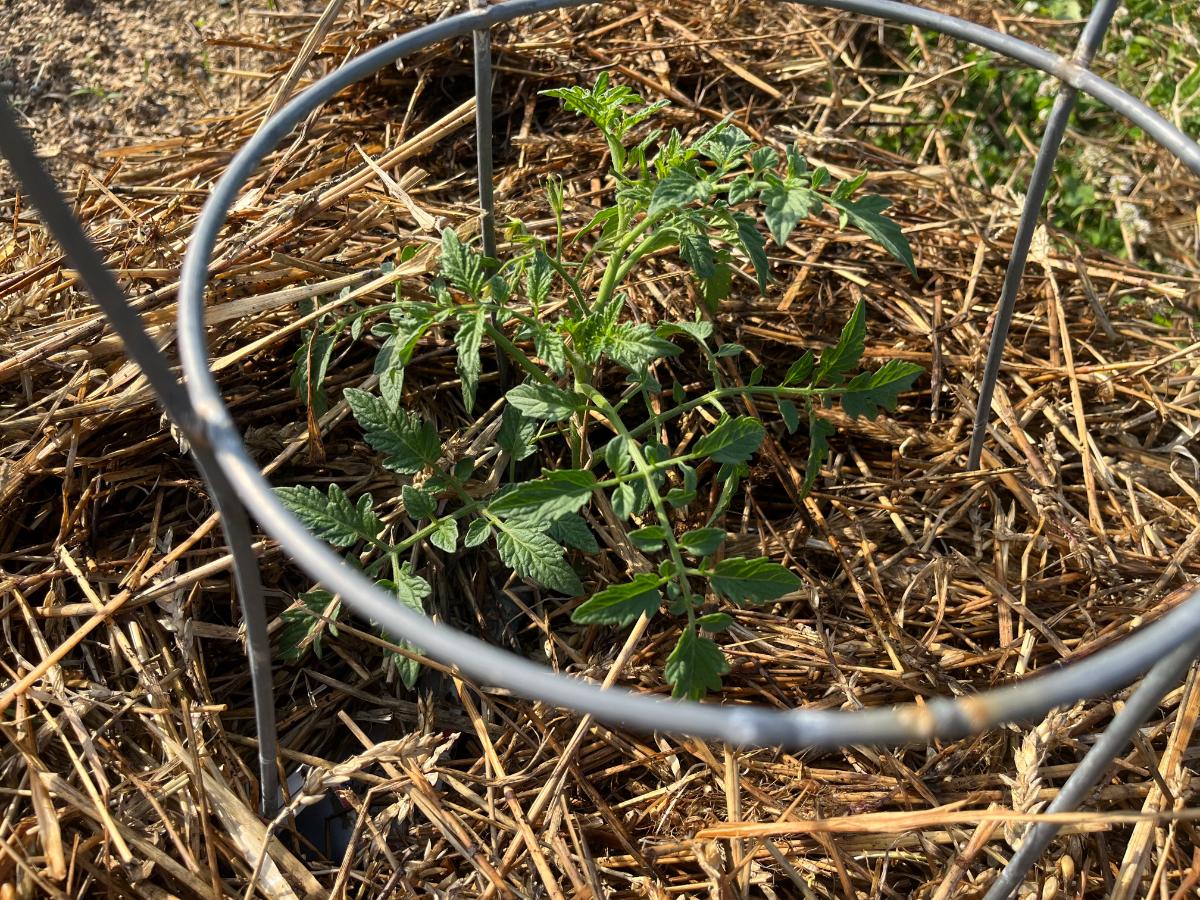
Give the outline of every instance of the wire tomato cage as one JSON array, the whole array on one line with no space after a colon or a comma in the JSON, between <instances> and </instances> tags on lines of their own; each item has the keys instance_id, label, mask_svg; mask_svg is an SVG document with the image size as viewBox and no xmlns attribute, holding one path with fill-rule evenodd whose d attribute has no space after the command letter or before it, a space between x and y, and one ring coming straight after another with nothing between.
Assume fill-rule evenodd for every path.
<instances>
[{"instance_id":1,"label":"wire tomato cage","mask_svg":"<svg viewBox=\"0 0 1200 900\"><path fill-rule=\"evenodd\" d=\"M495 255L494 210L492 195L491 28L523 16L591 4L597 0L512 0L487 6L486 0L471 0L467 10L397 36L344 64L289 101L240 149L214 187L196 222L182 269L178 302L177 337L184 378L181 382L40 163L6 99L0 96L0 147L25 191L154 389L163 407L187 440L221 518L245 621L258 736L262 812L274 817L280 806L270 649L260 571L252 546L251 516L300 569L392 635L476 681L633 730L684 734L745 747L831 748L854 744L890 745L961 737L1003 724L1037 719L1055 707L1114 691L1148 673L1061 789L1047 811L1074 810L1200 653L1200 590L1194 592L1172 612L1093 656L1001 688L961 698L858 711L786 710L665 700L560 674L412 612L350 567L283 507L245 448L211 373L203 321L204 295L216 240L240 191L263 159L302 121L342 89L405 56L445 40L472 35L474 54L479 198L484 252ZM1059 88L1043 134L1009 259L980 385L966 468L978 469L1017 293L1037 221L1072 108L1082 91L1134 124L1199 176L1200 146L1144 103L1088 69L1121 0L1097 0L1070 59L964 19L889 0L779 0L852 13L935 31L1020 62L1059 81ZM1059 828L1044 821L1033 827L987 896L993 900L1010 896ZM5 693L21 692L43 674L35 670Z\"/></svg>"}]
</instances>

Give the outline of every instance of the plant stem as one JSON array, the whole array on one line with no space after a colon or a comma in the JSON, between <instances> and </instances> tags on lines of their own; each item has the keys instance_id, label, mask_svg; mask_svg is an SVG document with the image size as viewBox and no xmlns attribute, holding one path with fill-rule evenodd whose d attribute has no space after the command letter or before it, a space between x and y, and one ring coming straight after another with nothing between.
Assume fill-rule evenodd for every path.
<instances>
[{"instance_id":1,"label":"plant stem","mask_svg":"<svg viewBox=\"0 0 1200 900\"><path fill-rule=\"evenodd\" d=\"M643 479L657 516L664 529L666 546L676 572L681 590L686 601L689 624L694 622L694 598L687 577L682 554L675 539L672 525L663 500L653 479L654 467L647 462L638 444L624 424L617 412L600 392L588 385L577 384L575 388L586 395L607 418L610 425L617 434L625 438L628 451L639 476Z\"/></svg>"}]
</instances>

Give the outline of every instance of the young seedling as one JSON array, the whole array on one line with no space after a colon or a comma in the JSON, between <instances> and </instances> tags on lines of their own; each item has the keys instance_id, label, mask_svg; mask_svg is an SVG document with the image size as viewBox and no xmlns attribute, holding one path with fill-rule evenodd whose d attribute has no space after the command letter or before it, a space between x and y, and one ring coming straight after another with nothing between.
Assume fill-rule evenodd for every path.
<instances>
[{"instance_id":1,"label":"young seedling","mask_svg":"<svg viewBox=\"0 0 1200 900\"><path fill-rule=\"evenodd\" d=\"M762 291L771 279L757 212L781 248L802 220L828 207L914 270L910 248L896 223L882 215L888 201L859 191L864 178L833 183L825 168L810 170L800 153L756 146L738 127L723 121L690 142L677 131L645 130L664 103L645 104L635 93L601 75L595 85L546 91L596 124L608 145L613 198L569 244L564 241L562 185L548 182L548 203L557 223L553 239L543 240L515 221L508 231L515 251L505 262L486 258L448 229L442 233L440 272L425 300L398 298L372 332L384 341L378 357L379 394L349 389L343 394L368 443L400 481L403 506L416 530L393 543L368 494L353 502L337 488L281 487L277 494L317 535L356 554L348 558L416 610L432 589L402 558L425 540L445 554L491 542L501 561L523 579L561 595L586 598L571 611L576 624L624 626L665 609L686 621L663 672L674 697L698 698L719 688L730 663L711 635L731 627L729 608L774 602L799 589L800 578L772 559L725 555L728 533L720 524L766 434L762 421L736 411L749 398L775 406L788 433L807 427L810 446L803 489L807 493L825 460L833 428L821 411L837 402L849 416L869 418L892 409L922 370L896 359L873 371L858 372L865 342L865 306L858 304L834 346L796 359L778 384L766 384L760 367L742 384L729 384L720 363L743 352L737 344L714 345L712 317L731 289L735 271L748 264ZM405 368L426 333L453 327L463 407L472 412L480 389L485 346L505 357L525 380L509 390L488 456L512 475L515 463L540 453L543 460L570 459L532 479L506 483L480 497L479 457L455 459L434 426L405 410L402 393ZM692 319L655 325L631 320L624 288L652 255L676 251L696 281L703 308ZM586 587L567 554L600 552L584 513L607 503L633 548L623 580ZM336 619L337 599L313 590L290 612L284 636L292 653L319 644ZM654 374L661 362L686 350L703 358L712 384L690 394L677 384L665 390ZM703 406L716 422L685 445L669 446L678 419ZM720 485L719 497L702 528L679 525L695 515L702 481ZM312 372L331 350L310 334L297 361ZM401 670L409 684L417 671L410 665ZM689 432L706 420L689 416Z\"/></svg>"}]
</instances>

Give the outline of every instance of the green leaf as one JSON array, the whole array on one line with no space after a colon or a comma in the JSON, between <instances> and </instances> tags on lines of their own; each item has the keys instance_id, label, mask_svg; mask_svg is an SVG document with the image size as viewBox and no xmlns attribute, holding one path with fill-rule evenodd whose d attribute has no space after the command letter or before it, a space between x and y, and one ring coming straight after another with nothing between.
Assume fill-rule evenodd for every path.
<instances>
[{"instance_id":1,"label":"green leaf","mask_svg":"<svg viewBox=\"0 0 1200 900\"><path fill-rule=\"evenodd\" d=\"M604 455L606 463L614 475L621 476L627 474L632 468L633 462L629 446L630 439L623 435L617 434L605 446Z\"/></svg>"},{"instance_id":2,"label":"green leaf","mask_svg":"<svg viewBox=\"0 0 1200 900\"><path fill-rule=\"evenodd\" d=\"M523 524L548 526L565 514L578 512L588 501L596 485L596 477L588 470L557 470L546 472L542 478L521 483L489 504L488 511L495 515L519 518Z\"/></svg>"},{"instance_id":3,"label":"green leaf","mask_svg":"<svg viewBox=\"0 0 1200 900\"><path fill-rule=\"evenodd\" d=\"M807 351L790 366L781 386L787 387L802 383L808 380L814 369L815 360L812 351Z\"/></svg>"},{"instance_id":4,"label":"green leaf","mask_svg":"<svg viewBox=\"0 0 1200 900\"><path fill-rule=\"evenodd\" d=\"M882 215L882 211L891 205L887 199L876 195L867 195L856 201L842 200L834 201L844 217L883 246L891 254L902 262L915 277L917 273L911 248L899 225L893 220Z\"/></svg>"},{"instance_id":5,"label":"green leaf","mask_svg":"<svg viewBox=\"0 0 1200 900\"><path fill-rule=\"evenodd\" d=\"M763 215L776 244L782 247L798 223L809 215L813 207L820 204L820 197L809 188L791 179L785 182L772 178L759 196L765 204Z\"/></svg>"},{"instance_id":6,"label":"green leaf","mask_svg":"<svg viewBox=\"0 0 1200 900\"><path fill-rule=\"evenodd\" d=\"M777 399L777 405L782 418L789 434L794 434L797 430L799 426L799 413L797 407L788 399L781 397Z\"/></svg>"},{"instance_id":7,"label":"green leaf","mask_svg":"<svg viewBox=\"0 0 1200 900\"><path fill-rule=\"evenodd\" d=\"M732 213L736 229L737 240L744 250L754 267L760 291L764 293L770 280L769 262L765 252L765 242L755 223L753 218L742 213Z\"/></svg>"},{"instance_id":8,"label":"green leaf","mask_svg":"<svg viewBox=\"0 0 1200 900\"><path fill-rule=\"evenodd\" d=\"M756 418L745 416L733 418L724 415L713 430L698 440L691 451L691 455L697 457L707 457L722 463L736 463L748 460L761 444L765 433L761 422Z\"/></svg>"},{"instance_id":9,"label":"green leaf","mask_svg":"<svg viewBox=\"0 0 1200 900\"><path fill-rule=\"evenodd\" d=\"M718 358L733 357L745 352L745 346L731 342L722 344L718 349L714 355Z\"/></svg>"},{"instance_id":10,"label":"green leaf","mask_svg":"<svg viewBox=\"0 0 1200 900\"><path fill-rule=\"evenodd\" d=\"M553 271L548 255L540 247L535 252L526 272L526 290L528 297L535 309L543 303L548 298L552 283Z\"/></svg>"},{"instance_id":11,"label":"green leaf","mask_svg":"<svg viewBox=\"0 0 1200 900\"><path fill-rule=\"evenodd\" d=\"M464 547L468 548L478 546L488 539L491 534L492 528L491 524L485 518L475 518L470 524L464 537Z\"/></svg>"},{"instance_id":12,"label":"green leaf","mask_svg":"<svg viewBox=\"0 0 1200 900\"><path fill-rule=\"evenodd\" d=\"M545 533L515 522L505 522L500 525L496 537L497 549L502 560L520 576L572 596L582 593L582 586L575 572L566 564L564 548Z\"/></svg>"},{"instance_id":13,"label":"green leaf","mask_svg":"<svg viewBox=\"0 0 1200 900\"><path fill-rule=\"evenodd\" d=\"M420 520L432 518L436 508L436 499L433 494L411 485L404 485L401 490L403 503L408 516L414 520Z\"/></svg>"},{"instance_id":14,"label":"green leaf","mask_svg":"<svg viewBox=\"0 0 1200 900\"><path fill-rule=\"evenodd\" d=\"M919 365L892 358L874 373L865 372L858 375L847 384L841 399L844 410L852 417L863 417L872 421L881 409L895 411L899 394L909 389L923 370Z\"/></svg>"},{"instance_id":15,"label":"green leaf","mask_svg":"<svg viewBox=\"0 0 1200 900\"><path fill-rule=\"evenodd\" d=\"M652 525L629 532L628 536L633 544L640 550L644 552L655 552L661 550L665 542L668 530L662 525Z\"/></svg>"},{"instance_id":16,"label":"green leaf","mask_svg":"<svg viewBox=\"0 0 1200 900\"><path fill-rule=\"evenodd\" d=\"M645 511L650 504L651 500L644 481L640 478L635 480L623 482L611 493L611 502L614 513L620 520L626 520Z\"/></svg>"},{"instance_id":17,"label":"green leaf","mask_svg":"<svg viewBox=\"0 0 1200 900\"><path fill-rule=\"evenodd\" d=\"M801 579L784 566L764 558L739 558L728 558L718 563L710 575L710 582L715 592L735 603L762 603L775 600L798 589L801 584Z\"/></svg>"},{"instance_id":18,"label":"green leaf","mask_svg":"<svg viewBox=\"0 0 1200 900\"><path fill-rule=\"evenodd\" d=\"M334 604L334 595L319 589L301 594L297 599L297 604L281 613L282 627L278 633L278 657L285 662L298 662L310 647L319 658L322 652L321 641L327 627L331 634L336 635L336 620L340 611L340 603Z\"/></svg>"},{"instance_id":19,"label":"green leaf","mask_svg":"<svg viewBox=\"0 0 1200 900\"><path fill-rule=\"evenodd\" d=\"M693 625L689 624L681 634L675 647L666 662L664 669L665 680L672 686L672 697L699 700L709 691L719 690L721 686L721 676L729 671L729 664L720 648L712 640L698 636Z\"/></svg>"},{"instance_id":20,"label":"green leaf","mask_svg":"<svg viewBox=\"0 0 1200 900\"><path fill-rule=\"evenodd\" d=\"M807 495L820 473L820 469L828 455L829 449L827 438L836 433L835 427L826 420L810 414L809 434L810 438L810 445L808 457L806 464L804 482L802 488L802 494Z\"/></svg>"},{"instance_id":21,"label":"green leaf","mask_svg":"<svg viewBox=\"0 0 1200 900\"><path fill-rule=\"evenodd\" d=\"M456 520L449 518L443 518L436 523L436 530L429 535L430 542L436 547L448 553L452 553L457 549L458 525Z\"/></svg>"},{"instance_id":22,"label":"green leaf","mask_svg":"<svg viewBox=\"0 0 1200 900\"><path fill-rule=\"evenodd\" d=\"M865 301L860 300L842 331L838 343L822 352L813 380L813 384L831 383L838 384L845 375L858 366L865 348Z\"/></svg>"},{"instance_id":23,"label":"green leaf","mask_svg":"<svg viewBox=\"0 0 1200 900\"><path fill-rule=\"evenodd\" d=\"M699 557L708 556L715 552L726 539L727 535L724 529L714 528L701 528L686 532L680 537L678 542L681 547L692 555Z\"/></svg>"},{"instance_id":24,"label":"green leaf","mask_svg":"<svg viewBox=\"0 0 1200 900\"><path fill-rule=\"evenodd\" d=\"M398 601L419 613L425 614L423 602L432 592L429 584L421 577L413 573L409 563L405 563L396 574L397 581L380 581L378 585L392 592ZM402 681L407 689L413 689L420 672L420 663L400 654L393 657ZM409 650L420 653L420 649L406 641L401 641L400 645Z\"/></svg>"},{"instance_id":25,"label":"green leaf","mask_svg":"<svg viewBox=\"0 0 1200 900\"><path fill-rule=\"evenodd\" d=\"M433 426L402 410L391 410L384 400L364 390L349 388L344 391L344 396L355 418L364 430L366 440L374 449L383 454L385 467L404 474L414 474L437 462L441 453L441 442Z\"/></svg>"},{"instance_id":26,"label":"green leaf","mask_svg":"<svg viewBox=\"0 0 1200 900\"><path fill-rule=\"evenodd\" d=\"M728 261L729 255L723 251L718 253L713 276L700 281L699 286L700 293L705 307L714 316L718 311L720 302L728 298L732 289L732 280L733 270Z\"/></svg>"},{"instance_id":27,"label":"green leaf","mask_svg":"<svg viewBox=\"0 0 1200 900\"><path fill-rule=\"evenodd\" d=\"M640 373L644 371L649 363L659 358L677 356L683 351L678 346L656 335L652 326L644 323L619 323L611 328L603 343L603 350L608 356L631 372Z\"/></svg>"},{"instance_id":28,"label":"green leaf","mask_svg":"<svg viewBox=\"0 0 1200 900\"><path fill-rule=\"evenodd\" d=\"M567 373L567 360L565 344L561 335L550 327L544 327L534 330L534 344L536 353L551 371L561 377Z\"/></svg>"},{"instance_id":29,"label":"green leaf","mask_svg":"<svg viewBox=\"0 0 1200 900\"><path fill-rule=\"evenodd\" d=\"M652 617L656 612L662 600L660 588L666 579L651 573L639 573L629 583L611 586L593 595L570 614L572 621L581 624L606 624L624 626L636 621L642 614Z\"/></svg>"},{"instance_id":30,"label":"green leaf","mask_svg":"<svg viewBox=\"0 0 1200 900\"><path fill-rule=\"evenodd\" d=\"M534 419L552 422L560 421L585 408L584 399L579 395L551 385L526 383L510 390L506 396L509 402L525 415Z\"/></svg>"},{"instance_id":31,"label":"green leaf","mask_svg":"<svg viewBox=\"0 0 1200 900\"><path fill-rule=\"evenodd\" d=\"M335 344L335 335L322 333L315 330L304 332L302 344L293 357L294 367L290 382L297 395L298 399L318 417L324 414L328 407L327 397L323 388L323 384Z\"/></svg>"},{"instance_id":32,"label":"green leaf","mask_svg":"<svg viewBox=\"0 0 1200 900\"><path fill-rule=\"evenodd\" d=\"M585 553L595 553L599 552L599 546L593 533L582 516L573 513L560 516L547 531L548 535L555 540L567 546Z\"/></svg>"},{"instance_id":33,"label":"green leaf","mask_svg":"<svg viewBox=\"0 0 1200 900\"><path fill-rule=\"evenodd\" d=\"M539 429L536 421L526 418L514 405L506 405L503 412L501 425L496 438L498 445L509 454L513 460L520 461L534 453L536 449L535 438Z\"/></svg>"},{"instance_id":34,"label":"green leaf","mask_svg":"<svg viewBox=\"0 0 1200 900\"><path fill-rule=\"evenodd\" d=\"M741 129L727 121L722 121L696 140L693 147L697 152L716 163L722 169L726 169L739 162L742 156L753 148L753 142Z\"/></svg>"},{"instance_id":35,"label":"green leaf","mask_svg":"<svg viewBox=\"0 0 1200 900\"><path fill-rule=\"evenodd\" d=\"M731 616L722 612L713 613L697 618L697 624L703 629L712 632L723 632L733 625L733 620Z\"/></svg>"},{"instance_id":36,"label":"green leaf","mask_svg":"<svg viewBox=\"0 0 1200 900\"><path fill-rule=\"evenodd\" d=\"M773 148L767 147L761 147L753 151L751 158L751 167L756 174L771 169L775 168L778 163L778 153Z\"/></svg>"},{"instance_id":37,"label":"green leaf","mask_svg":"<svg viewBox=\"0 0 1200 900\"><path fill-rule=\"evenodd\" d=\"M679 335L687 335L703 346L713 333L713 326L711 322L703 320L693 321L667 322L657 325L656 333L663 338L668 338Z\"/></svg>"},{"instance_id":38,"label":"green leaf","mask_svg":"<svg viewBox=\"0 0 1200 900\"><path fill-rule=\"evenodd\" d=\"M483 257L462 243L453 229L447 228L442 231L440 264L442 273L451 283L477 301L482 295L487 279L483 263Z\"/></svg>"},{"instance_id":39,"label":"green leaf","mask_svg":"<svg viewBox=\"0 0 1200 900\"><path fill-rule=\"evenodd\" d=\"M761 185L746 173L742 173L733 179L728 188L728 202L732 205L737 205L751 198Z\"/></svg>"},{"instance_id":40,"label":"green leaf","mask_svg":"<svg viewBox=\"0 0 1200 900\"><path fill-rule=\"evenodd\" d=\"M680 235L679 241L681 257L691 268L697 278L702 280L712 278L715 274L715 253L707 235L698 231L685 230Z\"/></svg>"},{"instance_id":41,"label":"green leaf","mask_svg":"<svg viewBox=\"0 0 1200 900\"><path fill-rule=\"evenodd\" d=\"M337 547L348 547L361 540L375 541L383 530L383 525L373 510L373 500L370 494L362 494L356 506L336 484L330 484L327 494L313 486L274 487L275 496L316 536Z\"/></svg>"},{"instance_id":42,"label":"green leaf","mask_svg":"<svg viewBox=\"0 0 1200 900\"><path fill-rule=\"evenodd\" d=\"M481 342L484 329L485 312L481 307L460 318L460 325L455 337L458 358L456 369L461 379L461 389L466 411L470 413L474 407L477 389L482 369L480 353Z\"/></svg>"},{"instance_id":43,"label":"green leaf","mask_svg":"<svg viewBox=\"0 0 1200 900\"><path fill-rule=\"evenodd\" d=\"M679 209L695 201L706 199L710 192L711 186L707 179L699 178L683 168L673 168L655 186L652 192L647 215L653 216L665 210Z\"/></svg>"}]
</instances>

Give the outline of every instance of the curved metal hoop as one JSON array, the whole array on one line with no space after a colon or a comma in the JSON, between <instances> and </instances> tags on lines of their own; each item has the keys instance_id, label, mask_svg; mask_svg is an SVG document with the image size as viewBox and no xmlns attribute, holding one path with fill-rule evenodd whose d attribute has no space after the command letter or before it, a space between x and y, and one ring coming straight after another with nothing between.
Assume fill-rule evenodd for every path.
<instances>
[{"instance_id":1,"label":"curved metal hoop","mask_svg":"<svg viewBox=\"0 0 1200 900\"><path fill-rule=\"evenodd\" d=\"M802 710L786 711L666 701L619 689L602 690L593 684L558 674L466 635L438 625L400 605L365 578L346 567L335 553L316 539L278 502L243 446L208 368L202 313L207 269L217 236L239 191L261 160L296 124L338 91L400 57L447 39L544 10L583 5L590 0L515 0L485 9L468 11L402 35L346 64L295 98L239 152L205 204L188 249L182 275L178 319L180 349L189 393L212 452L246 507L307 574L342 596L353 609L436 658L483 682L503 687L525 697L595 715L600 720L640 730L677 732L744 745L827 748L852 743L892 744L935 737L954 738L1001 723L1039 716L1052 707L1123 686L1200 630L1200 590L1164 619L1127 638L1119 646L1056 672L963 700L939 699L924 705L851 712ZM1123 113L1200 175L1200 147L1139 101L1094 74L1047 51L971 23L897 3L862 0L796 0L801 3L881 16L946 33L1004 54L1053 75Z\"/></svg>"},{"instance_id":2,"label":"curved metal hoop","mask_svg":"<svg viewBox=\"0 0 1200 900\"><path fill-rule=\"evenodd\" d=\"M291 101L242 148L215 187L200 216L184 262L179 299L178 337L186 380L186 397L98 256L36 160L5 102L0 102L0 145L40 211L176 422L186 431L224 513L250 632L251 662L257 706L270 706L270 685L261 590L238 500L310 576L342 596L352 608L441 661L482 682L508 688L514 693L638 730L677 732L744 745L830 748L854 743L893 744L936 737L954 738L1001 723L1037 717L1053 707L1117 689L1154 667L1126 711L1104 737L1110 745L1122 742L1200 649L1200 590L1167 616L1093 657L1023 682L968 698L856 712L796 711L666 701L616 688L608 690L545 668L417 615L349 568L280 504L245 449L209 370L203 323L203 297L213 248L235 198L263 158L303 119L340 90L401 57L438 42L538 12L585 5L597 0L515 0L465 12L397 37L342 66ZM1099 0L1074 62L973 23L888 0L787 0L878 17L943 33L995 51L1060 79L1066 90L1088 93L1131 121L1200 176L1200 146L1135 98L1085 68L1118 0ZM265 808L275 805L273 717L260 707L258 720ZM1087 790L1081 765L1073 794L1063 790L1064 804L1076 802ZM6 691L0 705L6 705L13 691ZM1050 174L1039 156L1039 171Z\"/></svg>"}]
</instances>

